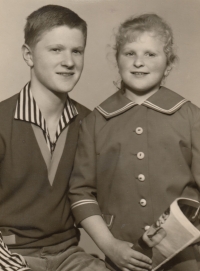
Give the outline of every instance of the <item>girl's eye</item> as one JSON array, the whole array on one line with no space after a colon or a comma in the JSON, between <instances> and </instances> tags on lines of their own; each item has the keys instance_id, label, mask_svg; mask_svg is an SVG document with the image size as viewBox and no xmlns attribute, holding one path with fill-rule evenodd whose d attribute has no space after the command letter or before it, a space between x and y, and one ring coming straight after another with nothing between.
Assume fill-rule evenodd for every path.
<instances>
[{"instance_id":1,"label":"girl's eye","mask_svg":"<svg viewBox=\"0 0 200 271\"><path fill-rule=\"evenodd\" d=\"M127 56L133 56L135 54L132 52L128 52L124 54Z\"/></svg>"},{"instance_id":2,"label":"girl's eye","mask_svg":"<svg viewBox=\"0 0 200 271\"><path fill-rule=\"evenodd\" d=\"M157 56L155 55L157 54L153 53L148 52L147 54L146 52L146 56L153 57Z\"/></svg>"}]
</instances>

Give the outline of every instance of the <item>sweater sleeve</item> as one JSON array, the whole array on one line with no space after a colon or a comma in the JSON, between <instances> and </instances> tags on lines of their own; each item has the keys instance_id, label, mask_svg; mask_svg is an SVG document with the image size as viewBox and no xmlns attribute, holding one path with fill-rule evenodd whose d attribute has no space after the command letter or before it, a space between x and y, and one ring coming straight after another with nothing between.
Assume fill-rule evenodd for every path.
<instances>
[{"instance_id":1,"label":"sweater sleeve","mask_svg":"<svg viewBox=\"0 0 200 271\"><path fill-rule=\"evenodd\" d=\"M6 245L3 241L3 238L1 232L0 233L0 242L1 258L1 262L0 264L1 268L0 270L11 271L30 271L32 270L28 267L26 262L24 258L20 255L16 253L11 253Z\"/></svg>"},{"instance_id":2,"label":"sweater sleeve","mask_svg":"<svg viewBox=\"0 0 200 271\"><path fill-rule=\"evenodd\" d=\"M77 225L84 219L90 216L95 215L102 215L97 201L96 176L96 156L94 135L95 121L95 117L93 113L90 113L83 121L80 128L79 135L78 145L76 153L74 167L71 178L70 183L69 196L71 204L71 209L73 213Z\"/></svg>"},{"instance_id":3,"label":"sweater sleeve","mask_svg":"<svg viewBox=\"0 0 200 271\"><path fill-rule=\"evenodd\" d=\"M5 145L3 140L0 134L0 163L1 163L4 157L5 151Z\"/></svg>"}]
</instances>

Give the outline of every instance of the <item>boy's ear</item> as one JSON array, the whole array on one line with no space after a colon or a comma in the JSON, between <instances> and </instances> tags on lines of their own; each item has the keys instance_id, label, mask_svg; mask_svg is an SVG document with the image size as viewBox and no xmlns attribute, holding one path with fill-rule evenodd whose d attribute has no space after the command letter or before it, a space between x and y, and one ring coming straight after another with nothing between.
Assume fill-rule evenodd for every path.
<instances>
[{"instance_id":1,"label":"boy's ear","mask_svg":"<svg viewBox=\"0 0 200 271\"><path fill-rule=\"evenodd\" d=\"M26 44L23 44L22 47L22 55L25 61L30 68L34 67L33 66L33 60L32 51L30 47Z\"/></svg>"}]
</instances>

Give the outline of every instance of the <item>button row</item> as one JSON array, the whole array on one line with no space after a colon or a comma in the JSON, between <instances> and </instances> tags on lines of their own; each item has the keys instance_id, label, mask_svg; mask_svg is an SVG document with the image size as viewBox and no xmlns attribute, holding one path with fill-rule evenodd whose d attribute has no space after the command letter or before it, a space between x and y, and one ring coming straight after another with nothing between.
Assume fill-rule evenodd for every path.
<instances>
[{"instance_id":1,"label":"button row","mask_svg":"<svg viewBox=\"0 0 200 271\"><path fill-rule=\"evenodd\" d=\"M135 131L137 135L138 134L139 135L143 133L143 128L141 127L137 127ZM137 158L141 160L142 159L146 156L145 155L143 152L138 152L137 154ZM138 176L138 180L142 182L145 180L145 176L143 174L139 174ZM144 207L148 204L147 203L145 199L141 199L140 201L140 205ZM145 226L145 230L148 230L150 226Z\"/></svg>"},{"instance_id":2,"label":"button row","mask_svg":"<svg viewBox=\"0 0 200 271\"><path fill-rule=\"evenodd\" d=\"M145 155L143 152L138 152L137 154L137 158L141 160L142 159L146 156ZM135 133L139 135L143 133L143 128L141 127L137 127L135 131L137 132Z\"/></svg>"}]
</instances>

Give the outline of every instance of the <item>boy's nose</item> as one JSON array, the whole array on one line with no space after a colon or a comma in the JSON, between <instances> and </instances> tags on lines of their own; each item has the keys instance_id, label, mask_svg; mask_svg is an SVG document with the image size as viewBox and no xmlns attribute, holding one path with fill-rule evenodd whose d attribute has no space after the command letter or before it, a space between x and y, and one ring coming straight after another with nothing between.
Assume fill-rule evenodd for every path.
<instances>
[{"instance_id":1,"label":"boy's nose","mask_svg":"<svg viewBox=\"0 0 200 271\"><path fill-rule=\"evenodd\" d=\"M73 58L71 54L66 54L68 55L64 55L62 60L61 63L62 66L66 66L66 67L70 68L74 66L74 63Z\"/></svg>"}]
</instances>

